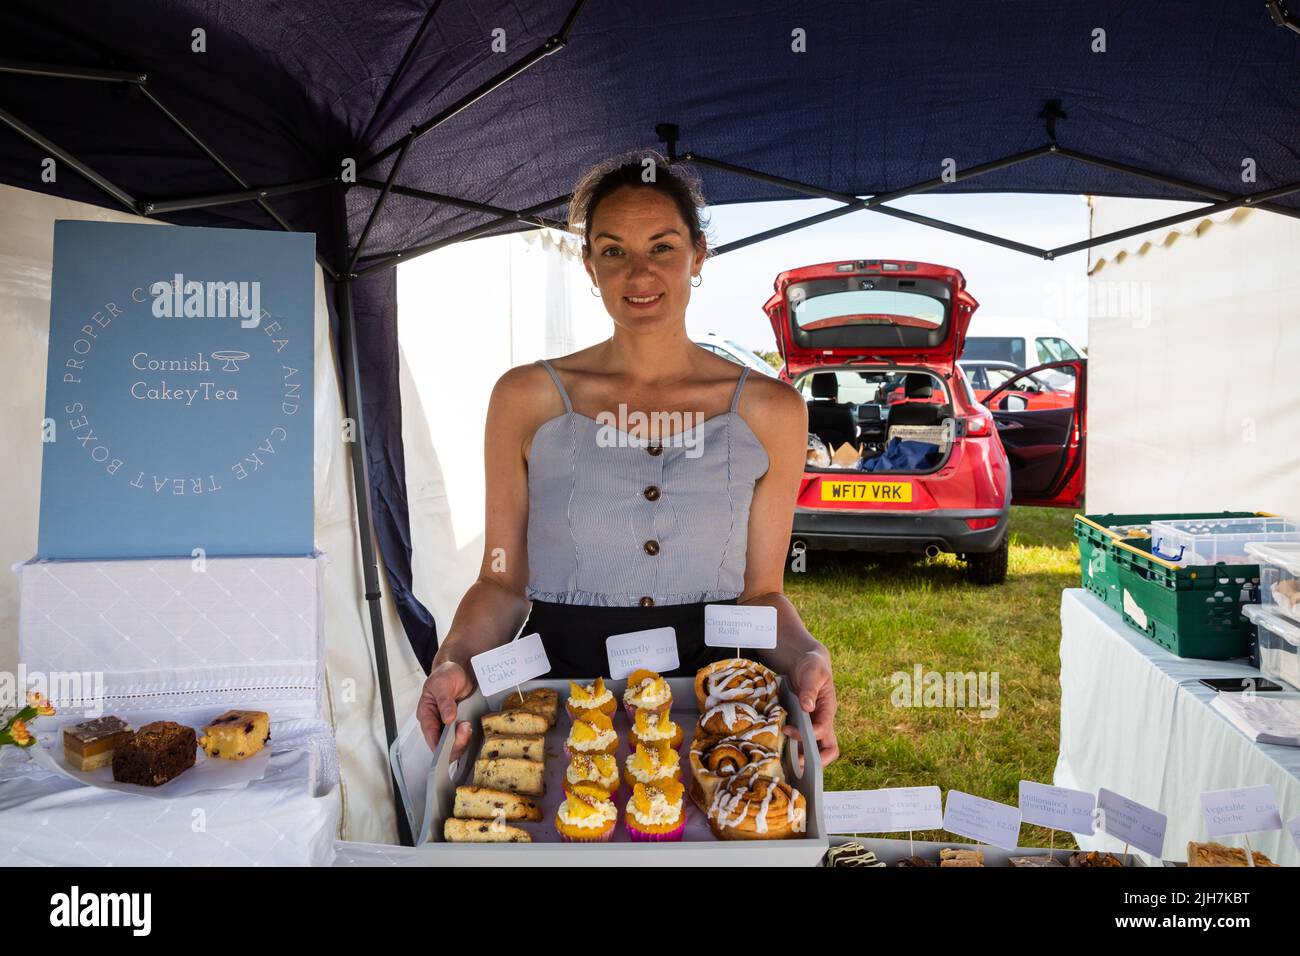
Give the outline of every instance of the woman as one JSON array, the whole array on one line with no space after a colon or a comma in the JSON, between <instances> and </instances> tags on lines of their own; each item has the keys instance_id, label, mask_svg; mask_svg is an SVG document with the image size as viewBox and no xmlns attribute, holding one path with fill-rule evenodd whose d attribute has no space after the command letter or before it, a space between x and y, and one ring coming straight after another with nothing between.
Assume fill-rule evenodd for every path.
<instances>
[{"instance_id":1,"label":"woman","mask_svg":"<svg viewBox=\"0 0 1300 956\"><path fill-rule=\"evenodd\" d=\"M805 456L808 411L798 392L776 379L755 375L692 344L685 329L686 308L709 249L699 214L704 204L697 179L652 151L606 161L584 175L570 201L570 226L583 236L583 263L615 326L611 339L564 357L509 369L494 386L487 415L485 550L479 577L465 595L434 659L416 711L430 747L456 718L456 704L475 689L469 658L524 633L540 633L552 666L550 676L588 678L607 673L605 637L664 625L675 627L683 675L733 652L704 646L704 605L714 603L772 606L777 610L778 647L757 653L770 668L787 676L811 719L823 764L838 757L833 721L836 705L829 653L808 631L781 589L794 507ZM470 724L460 721L453 753L459 754L470 738Z\"/></svg>"}]
</instances>

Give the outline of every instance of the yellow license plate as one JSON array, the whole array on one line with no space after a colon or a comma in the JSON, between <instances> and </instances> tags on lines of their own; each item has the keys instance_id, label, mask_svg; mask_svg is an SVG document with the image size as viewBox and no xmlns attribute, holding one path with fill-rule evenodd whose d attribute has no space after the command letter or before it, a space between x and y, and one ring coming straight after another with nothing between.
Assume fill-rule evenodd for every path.
<instances>
[{"instance_id":1,"label":"yellow license plate","mask_svg":"<svg viewBox=\"0 0 1300 956\"><path fill-rule=\"evenodd\" d=\"M910 503L912 499L912 486L910 482L838 481L822 481L821 486L821 501L837 501L883 503Z\"/></svg>"}]
</instances>

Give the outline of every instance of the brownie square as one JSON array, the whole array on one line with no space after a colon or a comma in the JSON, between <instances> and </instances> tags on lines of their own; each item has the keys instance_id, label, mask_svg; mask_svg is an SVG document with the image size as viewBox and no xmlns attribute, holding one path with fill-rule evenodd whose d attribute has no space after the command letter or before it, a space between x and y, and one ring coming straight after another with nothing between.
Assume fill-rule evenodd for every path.
<instances>
[{"instance_id":1,"label":"brownie square","mask_svg":"<svg viewBox=\"0 0 1300 956\"><path fill-rule=\"evenodd\" d=\"M115 750L112 764L114 780L146 786L158 786L167 782L195 764L197 744L194 728L167 721L159 721L144 725L125 743Z\"/></svg>"}]
</instances>

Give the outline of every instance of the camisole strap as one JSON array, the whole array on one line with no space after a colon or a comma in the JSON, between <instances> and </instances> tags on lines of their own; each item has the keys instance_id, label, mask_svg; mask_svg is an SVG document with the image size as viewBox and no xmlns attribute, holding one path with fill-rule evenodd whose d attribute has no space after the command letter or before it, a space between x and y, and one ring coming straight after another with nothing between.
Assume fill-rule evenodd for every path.
<instances>
[{"instance_id":1,"label":"camisole strap","mask_svg":"<svg viewBox=\"0 0 1300 956\"><path fill-rule=\"evenodd\" d=\"M741 391L750 371L749 366L744 366L733 396L730 408L730 412L736 412Z\"/></svg>"},{"instance_id":2,"label":"camisole strap","mask_svg":"<svg viewBox=\"0 0 1300 956\"><path fill-rule=\"evenodd\" d=\"M557 372L546 359L539 359L538 361L549 373L561 395L564 403L566 413L571 413L573 410L571 402L566 390Z\"/></svg>"}]
</instances>

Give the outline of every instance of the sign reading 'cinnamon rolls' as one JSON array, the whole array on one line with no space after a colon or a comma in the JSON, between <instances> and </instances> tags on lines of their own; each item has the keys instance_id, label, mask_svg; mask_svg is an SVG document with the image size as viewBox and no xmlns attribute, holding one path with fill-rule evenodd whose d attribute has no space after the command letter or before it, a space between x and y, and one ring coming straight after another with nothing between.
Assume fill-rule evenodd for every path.
<instances>
[{"instance_id":1,"label":"sign reading 'cinnamon rolls'","mask_svg":"<svg viewBox=\"0 0 1300 956\"><path fill-rule=\"evenodd\" d=\"M705 644L714 647L769 649L777 647L777 616L775 607L768 605L755 606L708 604L705 608Z\"/></svg>"}]
</instances>

